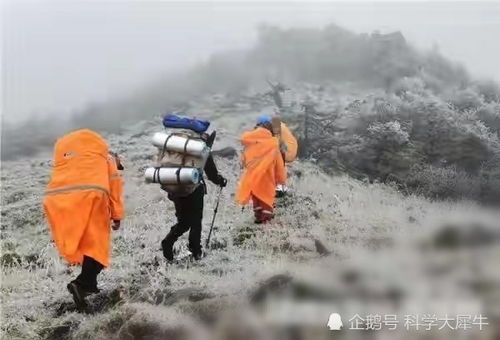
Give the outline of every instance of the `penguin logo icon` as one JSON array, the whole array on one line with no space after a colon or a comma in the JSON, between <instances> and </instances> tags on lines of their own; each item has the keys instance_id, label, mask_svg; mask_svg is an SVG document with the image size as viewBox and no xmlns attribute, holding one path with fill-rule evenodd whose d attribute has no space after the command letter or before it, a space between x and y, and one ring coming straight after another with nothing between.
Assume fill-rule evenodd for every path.
<instances>
[{"instance_id":1,"label":"penguin logo icon","mask_svg":"<svg viewBox=\"0 0 500 340\"><path fill-rule=\"evenodd\" d=\"M337 330L342 330L340 329L344 326L343 325L340 315L337 313L332 313L329 318L327 325L328 329L332 331Z\"/></svg>"}]
</instances>

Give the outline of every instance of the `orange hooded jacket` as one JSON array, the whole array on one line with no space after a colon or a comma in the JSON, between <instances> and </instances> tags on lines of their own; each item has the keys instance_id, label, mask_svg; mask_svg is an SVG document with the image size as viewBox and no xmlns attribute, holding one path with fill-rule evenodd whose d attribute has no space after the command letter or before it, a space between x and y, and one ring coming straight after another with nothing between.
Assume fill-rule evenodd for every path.
<instances>
[{"instance_id":1,"label":"orange hooded jacket","mask_svg":"<svg viewBox=\"0 0 500 340\"><path fill-rule=\"evenodd\" d=\"M52 236L61 255L70 263L82 263L84 254L91 257L106 267L109 265L110 243L110 220L122 220L124 216L123 199L123 184L114 158L110 156L108 147L104 139L98 134L90 130L83 129L73 132L59 139L56 143L54 153L53 168L50 181L43 202L45 213L51 228Z\"/></svg>"},{"instance_id":2,"label":"orange hooded jacket","mask_svg":"<svg viewBox=\"0 0 500 340\"><path fill-rule=\"evenodd\" d=\"M253 195L271 207L274 205L275 197L275 190L277 183L281 184L285 184L287 179L286 171L283 159L280 152L278 139L272 135L270 131L259 126L255 129L244 133L240 140L244 147L242 158L243 172L239 185L236 198L238 203L243 205L248 203Z\"/></svg>"}]
</instances>

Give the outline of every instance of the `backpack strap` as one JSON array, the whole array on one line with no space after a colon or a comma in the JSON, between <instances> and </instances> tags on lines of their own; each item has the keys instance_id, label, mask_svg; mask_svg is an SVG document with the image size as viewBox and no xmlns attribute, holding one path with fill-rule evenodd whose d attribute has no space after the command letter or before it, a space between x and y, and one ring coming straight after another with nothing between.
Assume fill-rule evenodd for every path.
<instances>
[{"instance_id":1,"label":"backpack strap","mask_svg":"<svg viewBox=\"0 0 500 340\"><path fill-rule=\"evenodd\" d=\"M161 184L160 179L160 167L156 167L153 175L153 180L154 182L156 177L157 183Z\"/></svg>"},{"instance_id":2,"label":"backpack strap","mask_svg":"<svg viewBox=\"0 0 500 340\"><path fill-rule=\"evenodd\" d=\"M201 180L200 182L203 187L204 194L206 195L208 193L207 188L206 182L205 181L203 177L202 175Z\"/></svg>"},{"instance_id":3,"label":"backpack strap","mask_svg":"<svg viewBox=\"0 0 500 340\"><path fill-rule=\"evenodd\" d=\"M161 161L161 158L162 160L164 156L166 151L166 147L169 140L173 135L174 134L169 134L164 143L161 154L159 161Z\"/></svg>"},{"instance_id":4,"label":"backpack strap","mask_svg":"<svg viewBox=\"0 0 500 340\"><path fill-rule=\"evenodd\" d=\"M190 140L192 139L191 136L187 136L186 141L183 148L182 163L183 166L185 166L185 163L187 155L187 146Z\"/></svg>"},{"instance_id":5,"label":"backpack strap","mask_svg":"<svg viewBox=\"0 0 500 340\"><path fill-rule=\"evenodd\" d=\"M176 171L177 183L179 186L181 183L180 178L180 174L181 168L180 166Z\"/></svg>"}]
</instances>

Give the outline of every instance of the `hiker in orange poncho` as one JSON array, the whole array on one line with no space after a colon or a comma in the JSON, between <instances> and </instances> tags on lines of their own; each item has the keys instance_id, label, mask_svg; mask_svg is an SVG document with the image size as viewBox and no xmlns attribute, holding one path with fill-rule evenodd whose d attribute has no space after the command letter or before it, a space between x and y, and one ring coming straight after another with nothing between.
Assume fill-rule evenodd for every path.
<instances>
[{"instance_id":1,"label":"hiker in orange poncho","mask_svg":"<svg viewBox=\"0 0 500 340\"><path fill-rule=\"evenodd\" d=\"M251 199L253 202L255 219L255 223L259 224L267 222L273 218L273 208L275 200L275 189L277 183L285 184L287 179L283 158L281 154L278 139L272 135L271 117L267 116L260 116L255 129L244 133L241 138L241 142L244 147L242 159L243 173L237 193L237 202L243 205L247 204Z\"/></svg>"},{"instance_id":2,"label":"hiker in orange poncho","mask_svg":"<svg viewBox=\"0 0 500 340\"><path fill-rule=\"evenodd\" d=\"M123 187L122 180L118 169L123 169L117 156L110 154L105 140L98 134L90 130L78 130L62 137L55 143L53 166L51 177L43 202L44 208L51 230L53 239L61 255L71 264L82 264L82 272L77 278L69 283L67 287L79 308L86 307L85 296L99 291L97 287L97 277L101 270L109 265L110 249L110 225L112 220L112 228L117 231L124 216L123 199L122 200Z\"/></svg>"}]
</instances>

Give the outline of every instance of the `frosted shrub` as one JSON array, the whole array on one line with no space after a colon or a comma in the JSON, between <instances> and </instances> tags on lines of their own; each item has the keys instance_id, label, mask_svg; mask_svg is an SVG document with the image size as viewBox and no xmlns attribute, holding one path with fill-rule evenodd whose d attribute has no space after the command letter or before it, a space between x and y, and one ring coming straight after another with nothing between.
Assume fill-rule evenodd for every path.
<instances>
[{"instance_id":1,"label":"frosted shrub","mask_svg":"<svg viewBox=\"0 0 500 340\"><path fill-rule=\"evenodd\" d=\"M496 83L494 81L484 80L482 81L477 81L474 86L477 90L483 97L486 102L489 103L494 102L499 103L500 101L500 86Z\"/></svg>"},{"instance_id":2,"label":"frosted shrub","mask_svg":"<svg viewBox=\"0 0 500 340\"><path fill-rule=\"evenodd\" d=\"M457 110L462 111L477 108L483 105L483 101L480 94L475 91L473 88L468 88L463 90L454 90L449 98L450 102Z\"/></svg>"},{"instance_id":3,"label":"frosted shrub","mask_svg":"<svg viewBox=\"0 0 500 340\"><path fill-rule=\"evenodd\" d=\"M423 79L418 77L403 77L396 82L393 87L393 93L400 95L408 93L421 95L425 93L426 89L426 85Z\"/></svg>"},{"instance_id":4,"label":"frosted shrub","mask_svg":"<svg viewBox=\"0 0 500 340\"><path fill-rule=\"evenodd\" d=\"M397 146L403 145L409 142L410 137L408 133L401 128L401 124L397 121L392 121L385 123L380 123L376 122L370 125L367 129L370 137L374 140L385 143L384 142Z\"/></svg>"},{"instance_id":5,"label":"frosted shrub","mask_svg":"<svg viewBox=\"0 0 500 340\"><path fill-rule=\"evenodd\" d=\"M489 103L484 105L477 110L477 115L480 120L487 126L491 129L491 131L497 134L497 137L500 133L500 103L496 102L492 102L494 103Z\"/></svg>"},{"instance_id":6,"label":"frosted shrub","mask_svg":"<svg viewBox=\"0 0 500 340\"><path fill-rule=\"evenodd\" d=\"M412 190L424 195L432 198L443 199L449 198L454 199L461 199L465 198L476 199L480 199L481 183L479 178L471 176L464 172L453 167L443 167L425 166L419 167L417 166L412 169L407 181L408 187L412 188Z\"/></svg>"}]
</instances>

